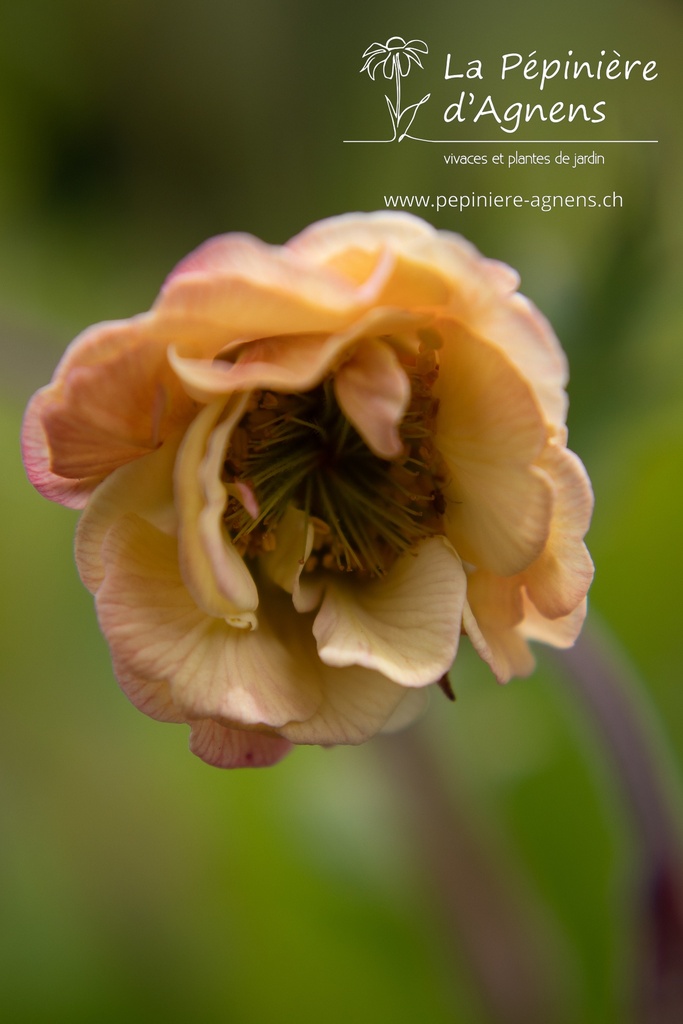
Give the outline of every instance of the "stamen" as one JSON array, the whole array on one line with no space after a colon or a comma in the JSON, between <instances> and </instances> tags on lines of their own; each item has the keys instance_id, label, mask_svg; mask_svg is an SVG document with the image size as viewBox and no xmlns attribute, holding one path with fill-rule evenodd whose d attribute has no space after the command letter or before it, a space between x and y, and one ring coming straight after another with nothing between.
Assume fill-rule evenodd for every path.
<instances>
[{"instance_id":1,"label":"stamen","mask_svg":"<svg viewBox=\"0 0 683 1024\"><path fill-rule=\"evenodd\" d=\"M436 406L430 390L438 372L433 344L427 344L427 352L402 357L411 384L412 400L399 429L405 449L395 461L376 456L344 415L336 399L332 375L308 392L285 395L264 390L253 394L247 412L236 429L224 468L226 482L243 486L256 500L245 504L239 500L240 487L234 488L223 519L238 549L248 558L274 547L278 523L290 505L302 510L315 529L313 548L305 565L306 571L322 568L380 576L386 573L397 556L411 549L423 538L442 532L444 470L432 440Z\"/></svg>"}]
</instances>

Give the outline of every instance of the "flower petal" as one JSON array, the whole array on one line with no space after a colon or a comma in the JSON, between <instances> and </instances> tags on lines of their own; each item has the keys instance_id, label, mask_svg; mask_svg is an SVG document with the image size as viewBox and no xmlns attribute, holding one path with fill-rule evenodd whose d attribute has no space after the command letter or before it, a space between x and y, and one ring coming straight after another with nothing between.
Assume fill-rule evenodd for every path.
<instances>
[{"instance_id":1,"label":"flower petal","mask_svg":"<svg viewBox=\"0 0 683 1024\"><path fill-rule=\"evenodd\" d=\"M366 339L357 346L349 360L340 367L335 376L335 392L339 403L346 417L358 431L372 451L382 458L391 459L398 456L403 448L398 428L407 408L410 398L410 383L393 349L378 339Z\"/></svg>"},{"instance_id":2,"label":"flower petal","mask_svg":"<svg viewBox=\"0 0 683 1024\"><path fill-rule=\"evenodd\" d=\"M280 726L293 720L306 720L314 714L322 699L319 681L306 665L295 662L284 637L277 635L270 618L295 613L284 594L273 615L261 614L258 630L248 631L232 628L221 619L209 617L196 606L180 575L174 538L170 538L136 516L119 520L108 532L104 545L105 578L96 596L100 623L121 671L142 679L163 680L169 684L172 701L186 718L215 718L226 724Z\"/></svg>"},{"instance_id":3,"label":"flower petal","mask_svg":"<svg viewBox=\"0 0 683 1024\"><path fill-rule=\"evenodd\" d=\"M548 618L556 618L567 615L582 601L590 586L594 574L593 564L583 540L590 524L593 502L593 497L589 479L580 460L571 451L554 445L548 445L539 461L540 466L549 474L555 486L556 496L550 535L542 554L525 572L523 578L529 596L542 615Z\"/></svg>"},{"instance_id":4,"label":"flower petal","mask_svg":"<svg viewBox=\"0 0 683 1024\"><path fill-rule=\"evenodd\" d=\"M155 450L164 439L192 416L192 405L168 365L165 342L157 336L149 317L141 317L125 322L97 325L74 342L57 370L53 383L39 395L28 415L27 424L28 460L37 483L48 484L49 474L69 480L101 479L119 466ZM37 427L33 417L39 418L47 440L46 452L49 456L49 471L36 451Z\"/></svg>"},{"instance_id":5,"label":"flower petal","mask_svg":"<svg viewBox=\"0 0 683 1024\"><path fill-rule=\"evenodd\" d=\"M423 542L415 552L400 557L384 579L361 584L330 575L323 601L313 627L320 657L328 666L358 665L377 670L390 679L405 686L422 686L435 682L450 668L457 650L466 584L465 574L458 557L444 537L434 537Z\"/></svg>"},{"instance_id":6,"label":"flower petal","mask_svg":"<svg viewBox=\"0 0 683 1024\"><path fill-rule=\"evenodd\" d=\"M224 618L232 625L249 629L254 623L253 613L258 605L258 595L255 583L243 560L232 544L222 519L227 499L226 487L220 476L232 432L242 416L248 398L243 394L226 407L224 400L217 401L200 412L187 431L178 454L174 476L176 504L179 518L179 559L183 577L198 606L208 615ZM218 422L225 411L225 418Z\"/></svg>"},{"instance_id":7,"label":"flower petal","mask_svg":"<svg viewBox=\"0 0 683 1024\"><path fill-rule=\"evenodd\" d=\"M404 695L394 711L381 730L381 734L388 734L400 731L410 725L423 715L429 703L429 689L425 687L417 689L413 688L406 690Z\"/></svg>"},{"instance_id":8,"label":"flower petal","mask_svg":"<svg viewBox=\"0 0 683 1024\"><path fill-rule=\"evenodd\" d=\"M177 516L173 499L173 469L182 435L178 432L170 438L155 452L118 468L101 483L92 496L78 523L75 542L75 559L83 583L92 593L96 592L104 576L104 566L102 560L102 546L106 533L116 520L134 512L167 534L174 535L177 530Z\"/></svg>"},{"instance_id":9,"label":"flower petal","mask_svg":"<svg viewBox=\"0 0 683 1024\"><path fill-rule=\"evenodd\" d=\"M489 664L499 682L506 683L513 675L526 676L534 669L534 660L524 639L517 629L524 615L521 585L517 579L504 578L479 569L468 576L467 600L463 616L464 629L480 657Z\"/></svg>"},{"instance_id":10,"label":"flower petal","mask_svg":"<svg viewBox=\"0 0 683 1024\"><path fill-rule=\"evenodd\" d=\"M51 450L50 441L44 427L43 416L54 403L52 390L49 386L37 392L32 398L26 410L22 427L21 441L23 462L30 482L44 497L70 508L81 509L87 504L88 499L101 480L100 475L72 479L67 479L51 471Z\"/></svg>"},{"instance_id":11,"label":"flower petal","mask_svg":"<svg viewBox=\"0 0 683 1024\"><path fill-rule=\"evenodd\" d=\"M341 276L310 264L288 248L269 245L248 235L232 234L210 239L180 263L168 277L153 310L166 319L194 319L202 325L221 327L225 344L234 340L338 330L349 324L359 310L358 292ZM197 332L195 340L187 336L185 355L197 354L214 355L203 347L201 333Z\"/></svg>"},{"instance_id":12,"label":"flower petal","mask_svg":"<svg viewBox=\"0 0 683 1024\"><path fill-rule=\"evenodd\" d=\"M585 620L587 609L587 603L585 599L571 612L567 615L552 619L547 618L538 611L528 597L524 596L524 619L520 627L520 631L526 638L544 643L562 649L571 647L577 639Z\"/></svg>"},{"instance_id":13,"label":"flower petal","mask_svg":"<svg viewBox=\"0 0 683 1024\"><path fill-rule=\"evenodd\" d=\"M114 662L114 672L121 688L127 697L136 708L155 720L170 723L186 723L186 717L176 706L173 702L168 683L164 681L151 681L138 676Z\"/></svg>"},{"instance_id":14,"label":"flower petal","mask_svg":"<svg viewBox=\"0 0 683 1024\"><path fill-rule=\"evenodd\" d=\"M440 308L449 301L454 286L445 268L431 258L431 252L424 247L431 245L436 232L414 217L386 212L364 216L349 214L327 220L309 228L288 242L286 246L310 262L330 268L359 286L363 286L368 297L372 294L375 304L408 310Z\"/></svg>"},{"instance_id":15,"label":"flower petal","mask_svg":"<svg viewBox=\"0 0 683 1024\"><path fill-rule=\"evenodd\" d=\"M293 595L295 608L298 604L299 592L299 580L305 563L311 552L314 538L314 528L305 512L290 505L278 524L275 534L275 546L274 550L261 555L259 559L260 568L265 572L271 581L286 592Z\"/></svg>"},{"instance_id":16,"label":"flower petal","mask_svg":"<svg viewBox=\"0 0 683 1024\"><path fill-rule=\"evenodd\" d=\"M531 386L548 423L560 434L563 430L566 419L568 401L565 389L568 377L567 360L547 320L525 296L514 294L507 297L504 302L481 304L476 312L469 319L468 324L473 331L495 344L519 369Z\"/></svg>"},{"instance_id":17,"label":"flower petal","mask_svg":"<svg viewBox=\"0 0 683 1024\"><path fill-rule=\"evenodd\" d=\"M340 744L358 744L366 741L383 729L401 703L405 695L405 689L379 673L357 666L342 668L329 667L319 663L312 643L308 654L317 665L323 690L323 700L316 714L304 722L291 722L279 730L280 734L297 744L319 744L325 746Z\"/></svg>"},{"instance_id":18,"label":"flower petal","mask_svg":"<svg viewBox=\"0 0 683 1024\"><path fill-rule=\"evenodd\" d=\"M451 317L500 349L529 382L548 422L559 432L566 418L567 361L559 343L547 321L530 301L515 292L520 282L516 272L501 262L483 257L471 243L455 233L438 231L411 214L384 211L367 215L345 214L313 225L286 244L316 264L329 266L356 281L366 279L379 258L377 253L390 252L413 269L413 283L418 268L424 279L441 280L443 293L440 299L433 299L441 316ZM402 274L404 282L412 276L407 272ZM398 304L400 289L396 288L395 295Z\"/></svg>"},{"instance_id":19,"label":"flower petal","mask_svg":"<svg viewBox=\"0 0 683 1024\"><path fill-rule=\"evenodd\" d=\"M439 353L440 371L433 392L440 402L437 424L436 442L452 477L443 490L447 500L446 519L448 536L464 560L502 576L513 575L528 567L541 554L549 533L554 492L546 474L533 463L543 448L546 434L544 424L530 388L498 350L464 330L442 325L444 344Z\"/></svg>"},{"instance_id":20,"label":"flower petal","mask_svg":"<svg viewBox=\"0 0 683 1024\"><path fill-rule=\"evenodd\" d=\"M414 331L429 321L423 314L381 308L364 313L348 329L328 335L287 335L261 338L254 341L226 347L220 358L208 360L182 356L174 347L169 350L169 361L188 393L199 401L210 402L218 395L263 388L285 393L305 391L315 387L342 359L347 349L366 337Z\"/></svg>"},{"instance_id":21,"label":"flower petal","mask_svg":"<svg viewBox=\"0 0 683 1024\"><path fill-rule=\"evenodd\" d=\"M241 729L231 729L209 719L205 719L191 724L190 751L210 765L223 768L266 767L276 764L292 750L292 743L277 735Z\"/></svg>"}]
</instances>

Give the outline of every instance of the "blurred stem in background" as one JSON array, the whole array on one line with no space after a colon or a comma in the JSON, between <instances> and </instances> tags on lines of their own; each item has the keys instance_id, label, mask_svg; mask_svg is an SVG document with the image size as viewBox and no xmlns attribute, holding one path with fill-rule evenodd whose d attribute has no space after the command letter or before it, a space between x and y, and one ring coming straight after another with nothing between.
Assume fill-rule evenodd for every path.
<instances>
[{"instance_id":1,"label":"blurred stem in background","mask_svg":"<svg viewBox=\"0 0 683 1024\"><path fill-rule=\"evenodd\" d=\"M427 735L417 727L397 737L387 737L384 742L393 783L402 792L409 819L408 827L418 848L423 873L432 883L425 896L435 899L435 916L442 921L447 958L454 970L460 964L479 1005L476 1018L502 1024L567 1024L576 1020L574 994L561 939L533 891L524 890L504 854L494 848L494 838L483 833L464 796L442 778L430 743L420 738Z\"/></svg>"},{"instance_id":2,"label":"blurred stem in background","mask_svg":"<svg viewBox=\"0 0 683 1024\"><path fill-rule=\"evenodd\" d=\"M392 777L404 794L411 826L444 925L446 942L452 949L452 961L462 963L487 1019L496 1024L559 1024L576 1021L577 991L563 948L563 938L540 901L514 874L515 865L493 848L492 838L481 833L466 801L441 777L430 748L418 728L397 738L386 738L385 747ZM631 933L628 949L633 961L622 974L632 987L621 994L623 1019L640 1024L679 1024L683 1019L683 861L680 828L656 753L661 747L649 728L647 707L640 707L636 686L603 630L594 621L573 649L554 656L580 704L580 711L598 731L601 754L614 780L633 832L633 865L617 894L622 904L614 913L625 918Z\"/></svg>"},{"instance_id":3,"label":"blurred stem in background","mask_svg":"<svg viewBox=\"0 0 683 1024\"><path fill-rule=\"evenodd\" d=\"M636 1009L636 1021L648 1024L679 1024L683 1019L683 859L679 819L672 811L671 795L654 752L663 745L653 743L644 709L639 706L638 693L621 656L594 620L573 648L557 656L566 677L600 732L602 744L632 824L636 858L629 884L630 892L626 893L635 935L632 996Z\"/></svg>"}]
</instances>

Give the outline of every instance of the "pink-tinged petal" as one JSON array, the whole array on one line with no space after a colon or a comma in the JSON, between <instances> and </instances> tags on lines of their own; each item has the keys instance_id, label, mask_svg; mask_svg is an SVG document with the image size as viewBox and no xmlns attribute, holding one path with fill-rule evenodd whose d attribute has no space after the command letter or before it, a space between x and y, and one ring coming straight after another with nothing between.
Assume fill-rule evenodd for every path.
<instances>
[{"instance_id":1,"label":"pink-tinged petal","mask_svg":"<svg viewBox=\"0 0 683 1024\"><path fill-rule=\"evenodd\" d=\"M466 589L466 577L458 556L444 537L435 537L422 542L415 553L408 553L399 558L384 579L370 582L348 581L342 576L330 576L322 604L314 623L313 630L321 660L328 665L338 667L356 665L375 670L403 686L424 686L437 681L450 667L456 654L460 632L460 624Z\"/></svg>"},{"instance_id":2,"label":"pink-tinged petal","mask_svg":"<svg viewBox=\"0 0 683 1024\"><path fill-rule=\"evenodd\" d=\"M363 438L370 449L381 458L391 459L398 456L403 448L398 428L405 414L410 398L410 382L392 347L377 339L366 339L357 346L349 360L340 367L335 376L335 393L344 414Z\"/></svg>"},{"instance_id":3,"label":"pink-tinged petal","mask_svg":"<svg viewBox=\"0 0 683 1024\"><path fill-rule=\"evenodd\" d=\"M196 603L207 615L225 619L230 625L247 629L256 625L253 613L259 605L256 585L244 561L233 545L222 518L227 502L227 492L221 476L232 432L244 413L248 396L242 394L227 406L222 399L201 410L187 431L178 454L174 475L175 500L179 519L178 544L180 565L183 578Z\"/></svg>"},{"instance_id":4,"label":"pink-tinged petal","mask_svg":"<svg viewBox=\"0 0 683 1024\"><path fill-rule=\"evenodd\" d=\"M277 625L278 614L296 616L286 595L271 616L261 614L257 630L234 629L221 619L211 618L194 604L179 571L175 541L136 516L130 516L112 525L104 544L105 578L96 595L99 620L119 668L140 678L169 682L172 701L186 718L214 718L231 725L265 725L276 729L290 721L309 719L321 702L319 681L293 658L285 636L277 635L271 617Z\"/></svg>"},{"instance_id":5,"label":"pink-tinged petal","mask_svg":"<svg viewBox=\"0 0 683 1024\"><path fill-rule=\"evenodd\" d=\"M190 750L209 765L222 768L268 767L277 763L291 751L293 744L278 735L229 728L209 719L192 723L190 742Z\"/></svg>"},{"instance_id":6,"label":"pink-tinged petal","mask_svg":"<svg viewBox=\"0 0 683 1024\"><path fill-rule=\"evenodd\" d=\"M517 628L522 620L524 612L521 586L518 580L499 577L491 573L479 570L469 575L467 601L463 617L463 626L477 653L488 663L499 682L506 683L513 675L526 676L533 670L534 660L523 637Z\"/></svg>"},{"instance_id":7,"label":"pink-tinged petal","mask_svg":"<svg viewBox=\"0 0 683 1024\"><path fill-rule=\"evenodd\" d=\"M99 326L83 335L78 345L71 347L53 382L43 394L50 394L50 400L43 399L37 410L46 436L50 454L50 470L54 475L72 480L102 478L119 466L154 451L166 437L192 416L193 407L168 365L165 345L150 331L148 319L140 318L126 322Z\"/></svg>"},{"instance_id":8,"label":"pink-tinged petal","mask_svg":"<svg viewBox=\"0 0 683 1024\"><path fill-rule=\"evenodd\" d=\"M547 446L538 464L547 472L554 484L556 493L554 513L548 541L541 555L523 575L523 580L531 599L542 615L552 619L567 615L582 601L592 582L594 571L593 564L583 540L590 524L593 505L593 495L589 480L581 461L570 451L552 444Z\"/></svg>"},{"instance_id":9,"label":"pink-tinged petal","mask_svg":"<svg viewBox=\"0 0 683 1024\"><path fill-rule=\"evenodd\" d=\"M118 468L103 481L94 492L78 524L75 543L75 559L83 583L92 593L96 592L104 576L104 566L102 560L102 547L105 535L116 520L131 513L138 515L166 533L173 535L177 530L177 516L173 498L173 469L182 435L179 431L156 451L142 458Z\"/></svg>"},{"instance_id":10,"label":"pink-tinged petal","mask_svg":"<svg viewBox=\"0 0 683 1024\"><path fill-rule=\"evenodd\" d=\"M571 647L575 642L582 628L587 613L587 603L585 599L571 612L567 615L552 619L544 617L533 604L528 597L524 595L524 618L520 626L520 631L526 638L544 643L562 649Z\"/></svg>"},{"instance_id":11,"label":"pink-tinged petal","mask_svg":"<svg viewBox=\"0 0 683 1024\"><path fill-rule=\"evenodd\" d=\"M441 327L444 343L439 353L440 371L433 392L440 402L437 424L436 444L446 463L451 478L445 486L447 534L463 560L502 576L513 575L528 567L540 554L549 535L554 492L546 473L533 464L545 445L545 426L529 386L497 349L461 329Z\"/></svg>"},{"instance_id":12,"label":"pink-tinged petal","mask_svg":"<svg viewBox=\"0 0 683 1024\"><path fill-rule=\"evenodd\" d=\"M77 479L66 479L52 472L50 468L51 458L50 443L43 424L43 414L54 403L50 387L37 392L30 401L24 417L21 439L23 461L29 480L38 491L46 498L70 508L79 509L85 507L91 494L100 482L100 476L94 476Z\"/></svg>"},{"instance_id":13,"label":"pink-tinged petal","mask_svg":"<svg viewBox=\"0 0 683 1024\"><path fill-rule=\"evenodd\" d=\"M196 318L207 325L221 325L225 333L225 343L240 338L249 339L287 333L296 334L338 330L348 325L362 308L357 291L341 276L310 264L286 248L268 245L248 235L233 234L211 239L180 263L167 279L153 310L165 318L180 319Z\"/></svg>"},{"instance_id":14,"label":"pink-tinged petal","mask_svg":"<svg viewBox=\"0 0 683 1024\"><path fill-rule=\"evenodd\" d=\"M168 723L186 723L186 717L182 712L173 702L168 683L164 681L151 681L138 676L114 662L114 672L123 692L136 708L155 720Z\"/></svg>"},{"instance_id":15,"label":"pink-tinged petal","mask_svg":"<svg viewBox=\"0 0 683 1024\"><path fill-rule=\"evenodd\" d=\"M279 523L275 532L275 549L259 557L259 566L271 581L287 593L293 595L295 607L298 607L300 592L300 577L305 563L311 552L314 539L314 529L307 514L303 511L289 506Z\"/></svg>"}]
</instances>

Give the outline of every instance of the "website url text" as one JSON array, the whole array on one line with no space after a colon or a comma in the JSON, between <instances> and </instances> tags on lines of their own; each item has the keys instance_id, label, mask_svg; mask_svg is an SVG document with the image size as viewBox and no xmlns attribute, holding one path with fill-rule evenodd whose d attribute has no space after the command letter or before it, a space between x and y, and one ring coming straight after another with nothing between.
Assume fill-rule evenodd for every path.
<instances>
[{"instance_id":1,"label":"website url text","mask_svg":"<svg viewBox=\"0 0 683 1024\"><path fill-rule=\"evenodd\" d=\"M547 213L558 208L623 208L623 197L615 192L601 197L593 195L533 195L526 197L517 194L471 193L456 195L384 195L385 208L398 209L433 208L437 210L450 209L463 210L475 208L496 208L500 209L532 207Z\"/></svg>"}]
</instances>

